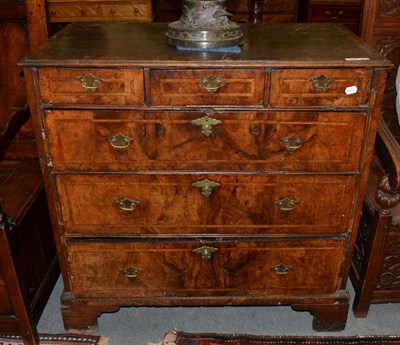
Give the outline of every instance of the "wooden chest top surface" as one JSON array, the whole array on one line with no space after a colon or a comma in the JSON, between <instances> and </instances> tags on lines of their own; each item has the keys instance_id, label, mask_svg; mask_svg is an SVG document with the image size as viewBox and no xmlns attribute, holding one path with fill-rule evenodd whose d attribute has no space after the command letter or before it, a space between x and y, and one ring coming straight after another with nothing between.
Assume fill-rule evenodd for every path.
<instances>
[{"instance_id":1,"label":"wooden chest top surface","mask_svg":"<svg viewBox=\"0 0 400 345\"><path fill-rule=\"evenodd\" d=\"M239 53L225 52L181 51L165 43L166 23L72 23L51 38L46 47L23 60L22 65L53 66L102 66L107 65L160 67L164 66L187 67L196 66L241 67L298 67L307 66L352 67L364 66L379 67L388 67L392 64L382 57L378 52L340 25L334 24L322 24L272 23L252 25L243 24L242 29L246 40Z\"/></svg>"}]
</instances>

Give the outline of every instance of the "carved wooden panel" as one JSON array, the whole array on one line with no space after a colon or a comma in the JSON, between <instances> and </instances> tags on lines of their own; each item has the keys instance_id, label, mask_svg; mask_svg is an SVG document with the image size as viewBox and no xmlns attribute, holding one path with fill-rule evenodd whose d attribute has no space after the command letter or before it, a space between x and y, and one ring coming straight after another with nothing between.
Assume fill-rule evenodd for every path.
<instances>
[{"instance_id":1,"label":"carved wooden panel","mask_svg":"<svg viewBox=\"0 0 400 345\"><path fill-rule=\"evenodd\" d=\"M280 295L298 295L334 292L338 288L339 277L336 273L340 268L344 245L343 241L325 240L317 241L243 242L239 244L234 242L200 242L178 243L92 242L85 243L71 241L67 248L68 259L71 263L71 279L76 297L115 298L144 297L221 296L238 296L275 294ZM208 260L202 254L192 251L208 245L213 252Z\"/></svg>"},{"instance_id":2,"label":"carved wooden panel","mask_svg":"<svg viewBox=\"0 0 400 345\"><path fill-rule=\"evenodd\" d=\"M398 1L394 0L379 0L379 16L382 17L389 17L394 18L396 17L400 18L400 4Z\"/></svg>"},{"instance_id":3,"label":"carved wooden panel","mask_svg":"<svg viewBox=\"0 0 400 345\"><path fill-rule=\"evenodd\" d=\"M315 106L328 105L340 107L361 105L367 103L372 75L372 71L362 70L352 70L350 73L345 70L334 70L312 69L298 70L274 70L271 74L271 93L269 103L272 106Z\"/></svg>"},{"instance_id":4,"label":"carved wooden panel","mask_svg":"<svg viewBox=\"0 0 400 345\"><path fill-rule=\"evenodd\" d=\"M150 100L152 105L239 105L243 106L250 105L262 105L264 93L264 71L260 69L236 69L232 70L212 69L195 69L191 70L150 70Z\"/></svg>"},{"instance_id":5,"label":"carved wooden panel","mask_svg":"<svg viewBox=\"0 0 400 345\"><path fill-rule=\"evenodd\" d=\"M388 30L378 29L374 38L374 45L377 50L380 51L381 55L387 58L394 63L394 67L389 70L385 90L385 96L382 110L382 114L389 127L398 138L400 134L400 129L398 123L398 119L395 105L396 93L397 95L395 81L398 71L398 67L400 63L400 30Z\"/></svg>"},{"instance_id":6,"label":"carved wooden panel","mask_svg":"<svg viewBox=\"0 0 400 345\"><path fill-rule=\"evenodd\" d=\"M379 290L381 289L390 291L395 289L400 290L400 235L399 228L397 227L392 229L385 244L385 251L384 258L377 284L376 289Z\"/></svg>"},{"instance_id":7,"label":"carved wooden panel","mask_svg":"<svg viewBox=\"0 0 400 345\"><path fill-rule=\"evenodd\" d=\"M365 128L366 116L358 113L300 113L228 112L203 113L198 111L192 112L160 112L92 111L53 110L45 112L51 150L52 164L57 171L82 169L88 171L130 171L134 169L192 169L206 166L211 170L247 170L262 169L304 171L357 171L363 142L362 138ZM211 133L204 129L207 122L218 121L211 128Z\"/></svg>"},{"instance_id":8,"label":"carved wooden panel","mask_svg":"<svg viewBox=\"0 0 400 345\"><path fill-rule=\"evenodd\" d=\"M222 233L229 234L300 234L340 233L347 231L346 217L350 215L353 199L348 197L355 191L355 178L351 176L316 176L312 178L301 176L229 176L209 174L205 175L138 175L105 174L96 176L80 175L62 175L57 177L57 189L62 207L63 222L65 231L76 233L119 234L216 234ZM201 187L195 184L205 180L209 180L209 196L205 195L207 186ZM132 209L127 212L128 206Z\"/></svg>"},{"instance_id":9,"label":"carved wooden panel","mask_svg":"<svg viewBox=\"0 0 400 345\"><path fill-rule=\"evenodd\" d=\"M400 138L400 127L397 118L397 113L395 107L395 79L400 61L400 5L399 1L383 0L366 0L364 7L363 21L361 37L377 49L381 54L389 59L395 66L389 71L385 89L385 96L382 108L382 114L391 131L399 142Z\"/></svg>"},{"instance_id":10,"label":"carved wooden panel","mask_svg":"<svg viewBox=\"0 0 400 345\"><path fill-rule=\"evenodd\" d=\"M44 68L39 71L39 82L42 102L52 104L66 104L70 103L79 104L109 104L122 105L127 104L136 105L140 105L144 103L143 79L143 72L138 69L79 69L75 68L67 69L48 69Z\"/></svg>"},{"instance_id":11,"label":"carved wooden panel","mask_svg":"<svg viewBox=\"0 0 400 345\"><path fill-rule=\"evenodd\" d=\"M368 245L370 238L371 228L369 222L366 217L364 212L360 217L359 230L357 236L357 240L355 245L353 257L353 269L359 274L361 274L368 249Z\"/></svg>"}]
</instances>

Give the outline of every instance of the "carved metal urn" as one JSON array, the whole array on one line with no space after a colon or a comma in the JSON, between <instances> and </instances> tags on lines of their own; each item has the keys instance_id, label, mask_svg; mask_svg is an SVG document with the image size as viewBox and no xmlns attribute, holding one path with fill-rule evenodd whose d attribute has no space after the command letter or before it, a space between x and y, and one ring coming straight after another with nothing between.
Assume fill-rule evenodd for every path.
<instances>
[{"instance_id":1,"label":"carved metal urn","mask_svg":"<svg viewBox=\"0 0 400 345\"><path fill-rule=\"evenodd\" d=\"M243 35L239 25L228 18L231 14L226 11L226 0L183 0L182 9L182 15L180 20L169 24L167 32L167 43L174 46L189 48L217 48L235 46L239 45L243 43Z\"/></svg>"}]
</instances>

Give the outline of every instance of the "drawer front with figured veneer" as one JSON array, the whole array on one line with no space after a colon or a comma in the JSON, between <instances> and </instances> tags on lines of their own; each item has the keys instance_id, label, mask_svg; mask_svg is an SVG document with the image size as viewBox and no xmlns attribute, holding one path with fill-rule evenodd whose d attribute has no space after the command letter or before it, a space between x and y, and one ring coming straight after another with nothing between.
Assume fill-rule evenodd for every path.
<instances>
[{"instance_id":1,"label":"drawer front with figured veneer","mask_svg":"<svg viewBox=\"0 0 400 345\"><path fill-rule=\"evenodd\" d=\"M152 3L146 0L140 1L135 0L121 1L102 2L76 1L50 0L48 3L48 7L49 21L54 23L61 22L109 21L151 21L153 17Z\"/></svg>"},{"instance_id":2,"label":"drawer front with figured veneer","mask_svg":"<svg viewBox=\"0 0 400 345\"><path fill-rule=\"evenodd\" d=\"M42 102L46 104L63 105L115 105L135 105L139 106L144 104L144 89L143 72L139 69L95 69L63 68L51 69L44 68L39 70L39 83Z\"/></svg>"},{"instance_id":3,"label":"drawer front with figured veneer","mask_svg":"<svg viewBox=\"0 0 400 345\"><path fill-rule=\"evenodd\" d=\"M354 200L350 197L354 193L357 179L353 176L284 176L175 174L130 174L74 175L57 175L56 180L61 209L64 232L72 234L84 234L134 236L168 235L183 236L198 234L260 235L273 234L300 235L345 233L348 229L348 218L351 214L351 206Z\"/></svg>"},{"instance_id":4,"label":"drawer front with figured veneer","mask_svg":"<svg viewBox=\"0 0 400 345\"><path fill-rule=\"evenodd\" d=\"M364 106L368 105L369 91L372 78L372 70L358 69L349 70L339 69L331 69L327 70L323 69L288 69L282 70L278 69L271 72L271 85L269 105L275 107L283 107L288 106L292 107L315 106L342 107L351 107Z\"/></svg>"},{"instance_id":5,"label":"drawer front with figured veneer","mask_svg":"<svg viewBox=\"0 0 400 345\"><path fill-rule=\"evenodd\" d=\"M58 171L125 171L155 169L201 170L238 171L270 170L277 171L341 172L346 171L354 172L358 170L367 116L360 113L296 112L243 112L213 111L202 112L121 111L99 110L94 111L58 110L47 110L45 115L53 167Z\"/></svg>"},{"instance_id":6,"label":"drawer front with figured veneer","mask_svg":"<svg viewBox=\"0 0 400 345\"><path fill-rule=\"evenodd\" d=\"M288 295L293 296L320 293L333 293L338 288L340 267L345 246L342 241L328 240L313 241L231 242L175 242L171 243L99 242L70 242L67 246L67 253L74 296L78 298L98 298L102 297L113 298L160 297L164 296L175 297L229 296L236 297L252 295L266 296L271 295Z\"/></svg>"},{"instance_id":7,"label":"drawer front with figured veneer","mask_svg":"<svg viewBox=\"0 0 400 345\"><path fill-rule=\"evenodd\" d=\"M265 72L261 69L197 69L193 70L150 70L150 100L151 104L156 106L167 105L199 105L203 106L212 105L226 105L237 106L262 105L264 97Z\"/></svg>"}]
</instances>

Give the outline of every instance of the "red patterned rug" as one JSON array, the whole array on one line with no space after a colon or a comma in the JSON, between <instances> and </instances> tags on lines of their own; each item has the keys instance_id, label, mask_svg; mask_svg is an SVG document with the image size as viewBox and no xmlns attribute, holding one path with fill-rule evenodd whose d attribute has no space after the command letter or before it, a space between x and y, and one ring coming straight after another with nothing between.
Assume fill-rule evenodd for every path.
<instances>
[{"instance_id":1,"label":"red patterned rug","mask_svg":"<svg viewBox=\"0 0 400 345\"><path fill-rule=\"evenodd\" d=\"M40 334L39 337L40 341L40 345L107 345L108 340L104 337L92 335L72 334ZM23 345L23 342L20 336L4 335L0 335L0 345Z\"/></svg>"},{"instance_id":2,"label":"red patterned rug","mask_svg":"<svg viewBox=\"0 0 400 345\"><path fill-rule=\"evenodd\" d=\"M368 336L340 337L328 336L330 337L316 336L299 337L295 336L265 336L243 335L206 334L194 334L182 332L171 331L166 334L161 345L384 345L388 344L393 345L400 345L400 336Z\"/></svg>"}]
</instances>

